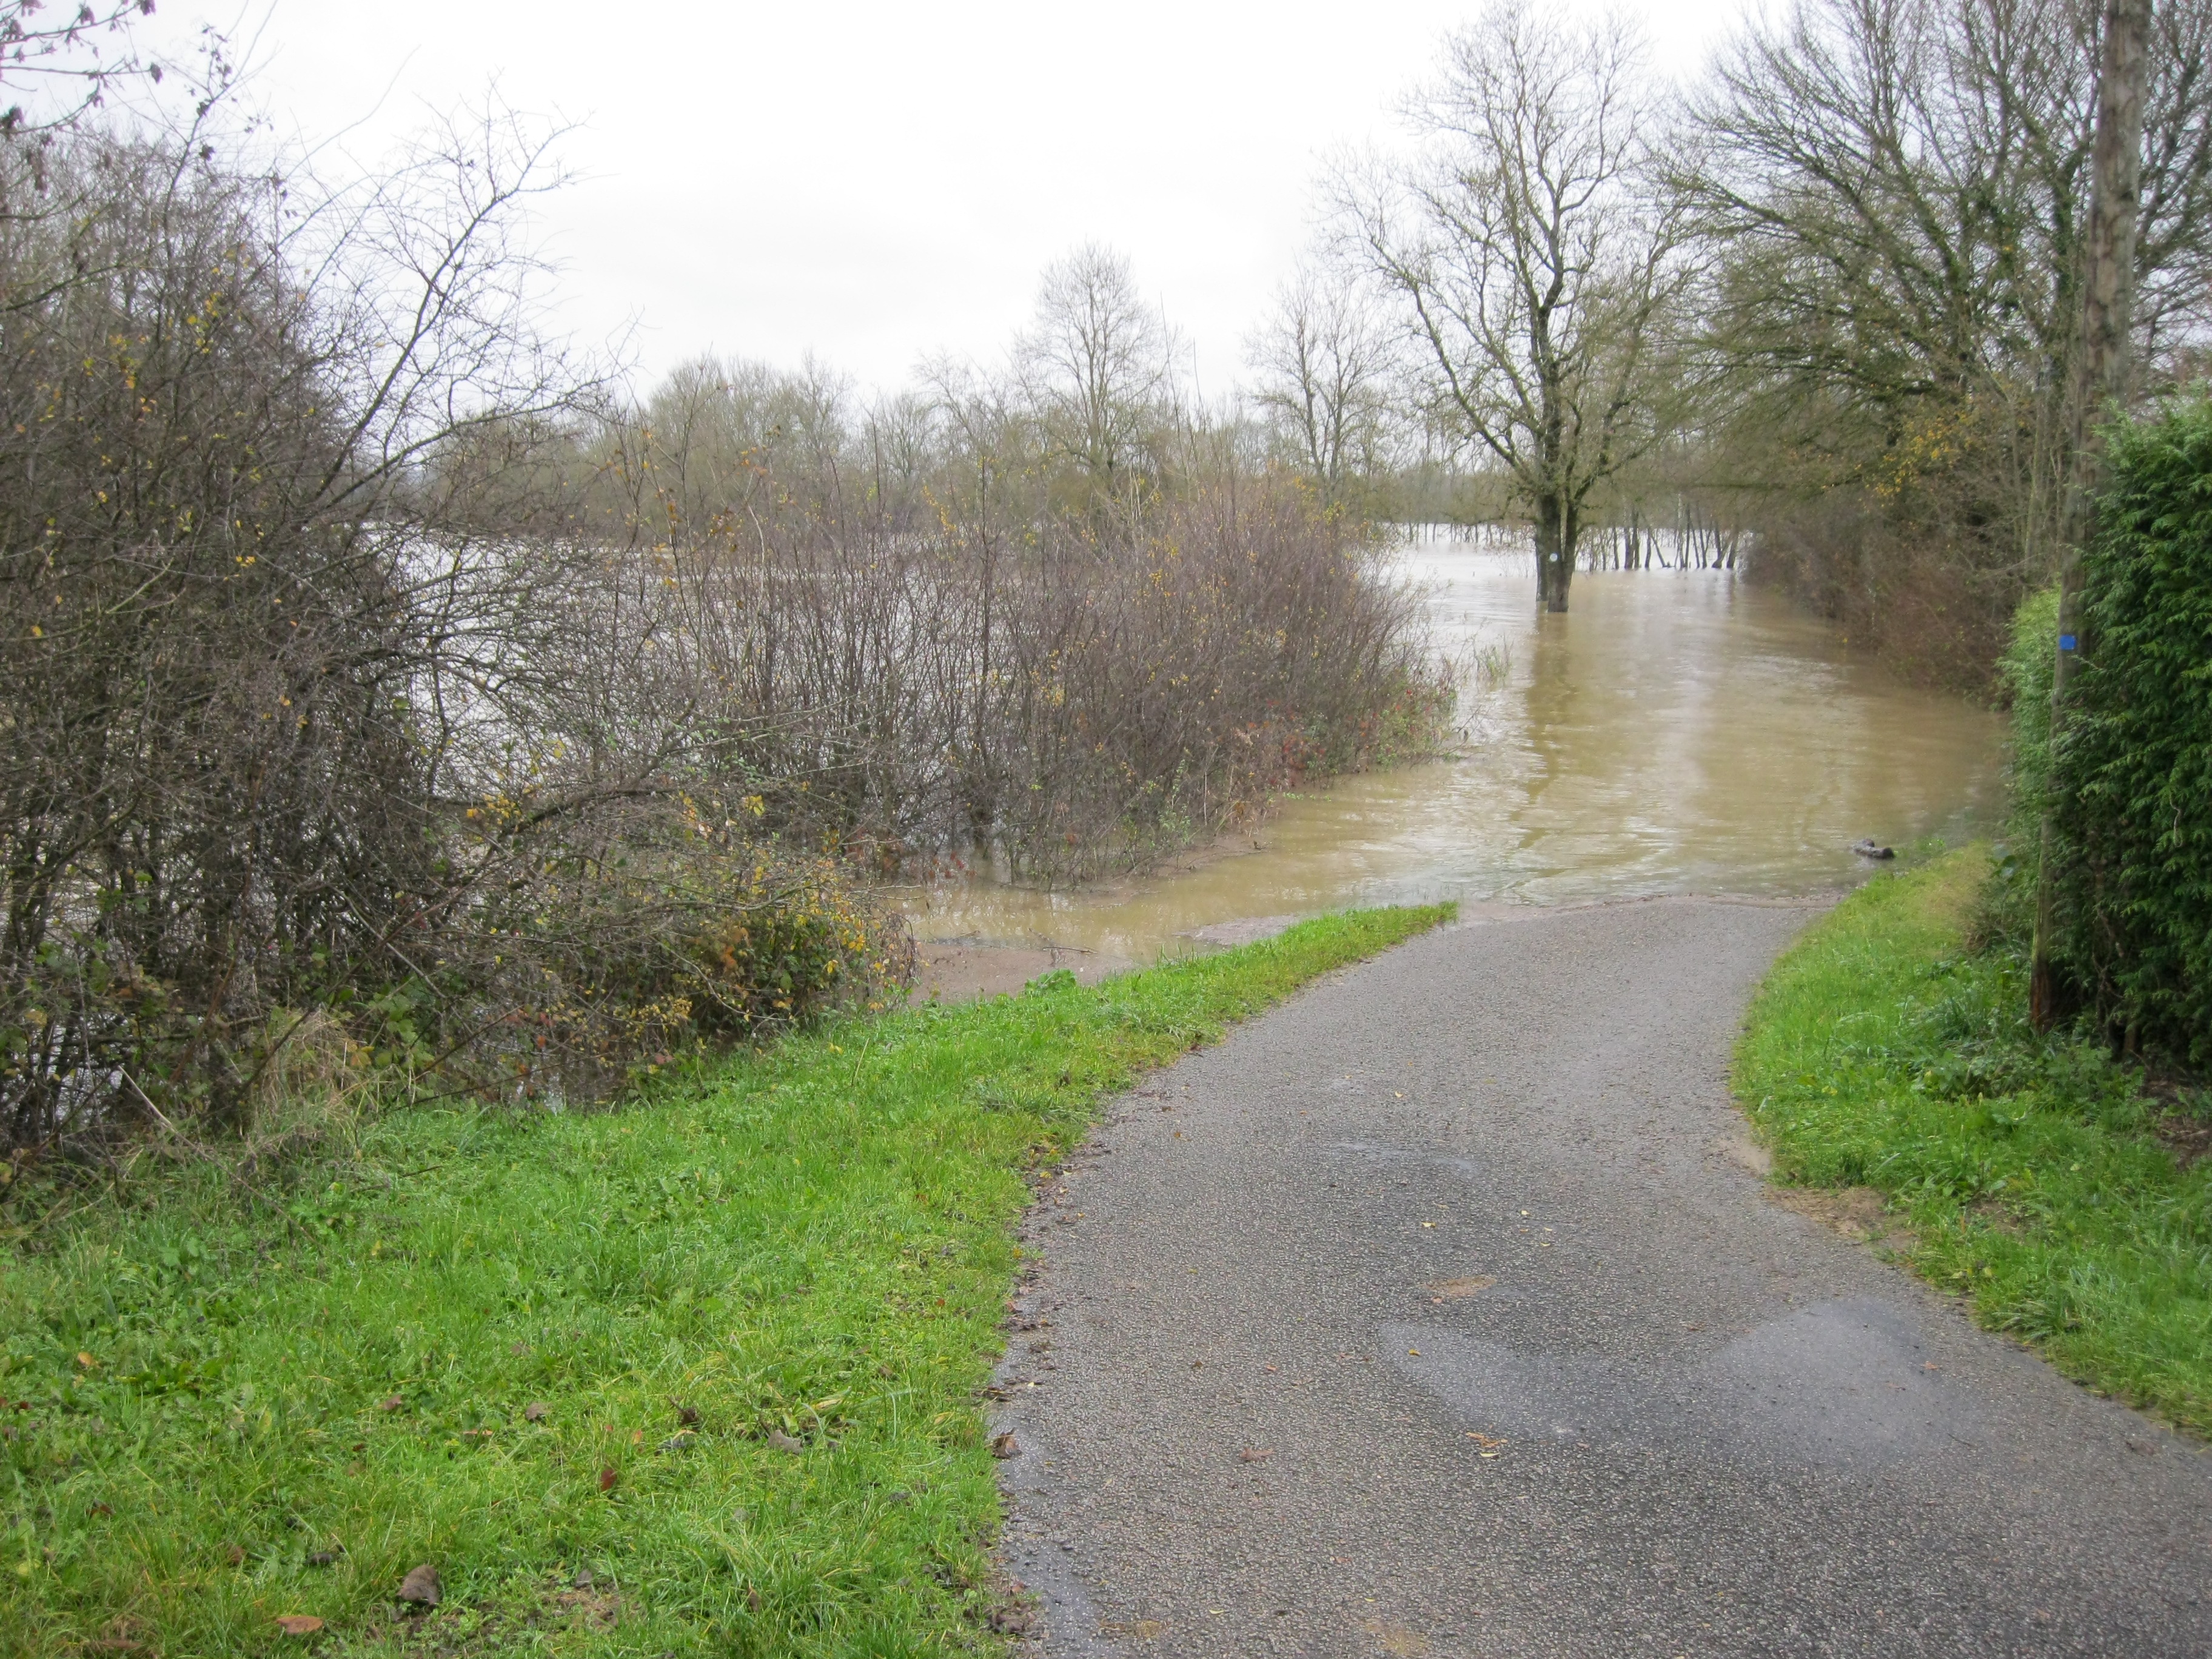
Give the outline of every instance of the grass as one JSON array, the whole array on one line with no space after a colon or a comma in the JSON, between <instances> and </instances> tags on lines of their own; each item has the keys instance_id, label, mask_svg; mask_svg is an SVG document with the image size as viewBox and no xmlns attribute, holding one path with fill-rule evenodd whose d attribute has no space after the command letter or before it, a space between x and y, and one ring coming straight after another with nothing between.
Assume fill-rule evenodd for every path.
<instances>
[{"instance_id":1,"label":"grass","mask_svg":"<svg viewBox=\"0 0 2212 1659\"><path fill-rule=\"evenodd\" d=\"M1979 1322L2033 1341L2065 1373L2202 1435L2212 1434L2212 1158L2184 1168L2157 1134L2140 1073L2075 1033L2039 1039L2027 1025L2021 964L2003 952L1969 953L1961 944L1988 870L1987 854L1972 848L1900 876L1877 878L1809 930L1780 961L1756 997L1735 1060L1736 1091L1775 1153L1778 1180L1813 1188L1873 1187L1909 1222L1911 1264L1932 1283L1966 1296Z\"/></svg>"},{"instance_id":2,"label":"grass","mask_svg":"<svg viewBox=\"0 0 2212 1659\"><path fill-rule=\"evenodd\" d=\"M583 1116L427 1109L385 1115L250 1193L211 1162L179 1165L41 1217L19 1195L0 1300L0 1650L11 1654L499 1653L887 1656L988 1650L998 1498L979 1405L1020 1253L1009 1230L1029 1199L1028 1176L1082 1137L1101 1098L1324 972L1391 945L1450 914L1436 908L1356 913L1307 922L1268 942L1082 988L1059 974L1018 997L911 1011L799 1037L628 1110ZM439 1568L444 1603L428 1617L402 1617L393 1591L419 1563ZM305 1641L277 1629L285 1614L325 1621Z\"/></svg>"}]
</instances>

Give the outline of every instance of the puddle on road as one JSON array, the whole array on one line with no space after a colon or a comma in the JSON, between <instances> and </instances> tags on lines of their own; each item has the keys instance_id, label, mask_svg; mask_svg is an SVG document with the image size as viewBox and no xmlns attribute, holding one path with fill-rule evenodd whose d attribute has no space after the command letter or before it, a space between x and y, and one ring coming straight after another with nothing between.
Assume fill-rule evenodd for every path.
<instances>
[{"instance_id":1,"label":"puddle on road","mask_svg":"<svg viewBox=\"0 0 2212 1659\"><path fill-rule=\"evenodd\" d=\"M1970 1444L1980 1421L1972 1402L1929 1374L1923 1337L1908 1314L1883 1302L1862 1298L1822 1303L1771 1319L1705 1356L1673 1366L1587 1354L1527 1354L1449 1327L1386 1322L1377 1336L1394 1368L1453 1407L1468 1424L1522 1442L1674 1448L1706 1454L1723 1450L1756 1463L1881 1464L1922 1460L1956 1444Z\"/></svg>"},{"instance_id":2,"label":"puddle on road","mask_svg":"<svg viewBox=\"0 0 2212 1659\"><path fill-rule=\"evenodd\" d=\"M1139 881L1054 894L976 881L909 895L917 937L1075 949L1105 964L1151 960L1200 929L1245 918L1442 898L1533 903L1686 892L1778 895L1837 888L1864 872L1849 847L1863 836L1900 845L1934 834L1955 841L1987 830L2001 807L2001 717L1965 700L1912 690L1850 653L1833 629L1732 573L1652 571L1578 574L1566 617L1534 613L1533 565L1526 556L1431 541L1408 552L1406 573L1425 588L1439 643L1483 647L1510 660L1500 681L1463 698L1464 757L1356 778L1289 799L1260 831L1258 848Z\"/></svg>"}]
</instances>

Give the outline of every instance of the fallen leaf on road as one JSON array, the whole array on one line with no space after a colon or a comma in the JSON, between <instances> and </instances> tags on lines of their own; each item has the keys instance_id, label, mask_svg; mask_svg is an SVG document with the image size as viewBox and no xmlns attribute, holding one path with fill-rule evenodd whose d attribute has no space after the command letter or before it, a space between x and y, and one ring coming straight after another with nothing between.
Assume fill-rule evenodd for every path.
<instances>
[{"instance_id":1,"label":"fallen leaf on road","mask_svg":"<svg viewBox=\"0 0 2212 1659\"><path fill-rule=\"evenodd\" d=\"M287 1636L299 1637L313 1635L324 1628L325 1622L320 1617L294 1614L276 1617L275 1622Z\"/></svg>"},{"instance_id":2,"label":"fallen leaf on road","mask_svg":"<svg viewBox=\"0 0 2212 1659\"><path fill-rule=\"evenodd\" d=\"M989 1443L993 1457L1003 1460L1012 1458L1019 1455L1019 1447L1013 1431L1006 1431L996 1437Z\"/></svg>"},{"instance_id":3,"label":"fallen leaf on road","mask_svg":"<svg viewBox=\"0 0 2212 1659\"><path fill-rule=\"evenodd\" d=\"M1380 1638L1383 1651L1397 1659L1413 1659L1431 1650L1428 1638L1400 1624L1372 1620L1366 1622L1362 1628Z\"/></svg>"},{"instance_id":4,"label":"fallen leaf on road","mask_svg":"<svg viewBox=\"0 0 2212 1659\"><path fill-rule=\"evenodd\" d=\"M1273 1456L1273 1449L1264 1448L1246 1448L1240 1454L1241 1461L1246 1463L1256 1463Z\"/></svg>"},{"instance_id":5,"label":"fallen leaf on road","mask_svg":"<svg viewBox=\"0 0 2212 1659\"><path fill-rule=\"evenodd\" d=\"M398 1601L425 1608L436 1607L441 1600L441 1586L439 1574L434 1565L426 1563L418 1565L406 1574L397 1593Z\"/></svg>"},{"instance_id":6,"label":"fallen leaf on road","mask_svg":"<svg viewBox=\"0 0 2212 1659\"><path fill-rule=\"evenodd\" d=\"M1440 1299L1461 1299L1474 1296L1495 1285L1494 1278L1484 1274L1449 1279L1433 1283L1429 1287Z\"/></svg>"}]
</instances>

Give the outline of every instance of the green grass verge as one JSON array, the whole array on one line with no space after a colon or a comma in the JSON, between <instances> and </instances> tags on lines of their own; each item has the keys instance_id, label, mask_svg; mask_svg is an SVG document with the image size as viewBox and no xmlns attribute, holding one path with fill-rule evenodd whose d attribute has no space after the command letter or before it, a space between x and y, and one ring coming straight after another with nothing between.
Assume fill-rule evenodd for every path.
<instances>
[{"instance_id":1,"label":"green grass verge","mask_svg":"<svg viewBox=\"0 0 2212 1659\"><path fill-rule=\"evenodd\" d=\"M183 1167L18 1231L1 1287L0 1652L209 1655L305 1650L273 1623L279 1614L322 1618L320 1652L901 1655L991 1647L988 1550L1000 1513L977 1394L996 1358L1029 1173L1080 1139L1102 1097L1326 971L1389 946L1448 917L1449 907L1352 913L1301 924L1274 940L1081 988L1061 974L1012 999L911 1011L799 1037L628 1111L571 1117L425 1109L386 1115L255 1194L210 1164ZM398 1615L394 1588L421 1562L441 1571L445 1604L421 1621Z\"/></svg>"},{"instance_id":2,"label":"green grass verge","mask_svg":"<svg viewBox=\"0 0 2212 1659\"><path fill-rule=\"evenodd\" d=\"M1980 1322L2032 1340L2065 1372L2202 1434L2212 1433L2212 1159L2185 1170L2153 1133L2138 1074L2073 1035L2039 1040L2027 1025L2021 965L2004 953L1968 954L1961 942L1989 866L1985 853L1972 848L1903 875L1879 877L1807 931L1777 965L1755 999L1735 1064L1737 1093L1775 1154L1777 1180L1819 1188L1874 1187L1905 1215L1915 1237L1910 1262L1935 1285L1967 1295Z\"/></svg>"}]
</instances>

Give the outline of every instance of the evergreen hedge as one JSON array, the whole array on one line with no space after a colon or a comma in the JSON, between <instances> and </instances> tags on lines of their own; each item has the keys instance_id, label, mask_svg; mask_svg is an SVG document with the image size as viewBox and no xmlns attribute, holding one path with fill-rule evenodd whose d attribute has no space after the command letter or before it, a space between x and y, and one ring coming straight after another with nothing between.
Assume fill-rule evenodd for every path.
<instances>
[{"instance_id":1,"label":"evergreen hedge","mask_svg":"<svg viewBox=\"0 0 2212 1659\"><path fill-rule=\"evenodd\" d=\"M2202 397L2112 430L2108 485L2100 501L2098 538L2085 556L2081 660L2051 752L2052 798L2062 857L2063 957L2110 1029L2201 1070L2212 1066L2212 401Z\"/></svg>"}]
</instances>

